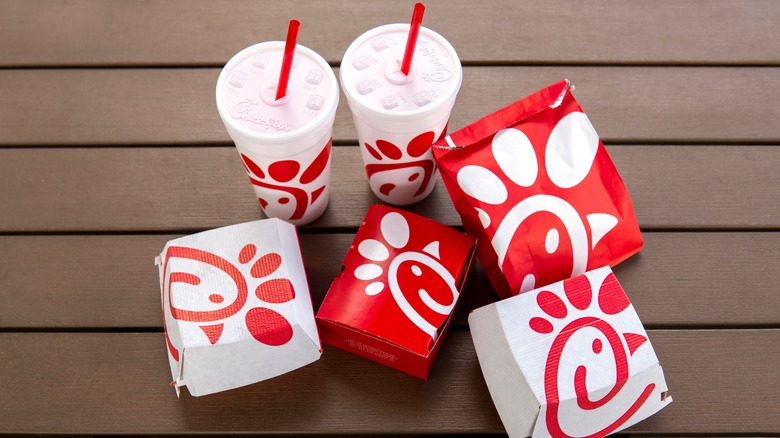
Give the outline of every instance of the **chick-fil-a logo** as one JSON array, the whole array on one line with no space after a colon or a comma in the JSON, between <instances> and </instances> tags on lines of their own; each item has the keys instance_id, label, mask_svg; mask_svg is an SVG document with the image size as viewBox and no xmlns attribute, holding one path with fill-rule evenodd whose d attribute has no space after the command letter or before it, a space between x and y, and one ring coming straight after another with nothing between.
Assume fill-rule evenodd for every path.
<instances>
[{"instance_id":1,"label":"chick-fil-a logo","mask_svg":"<svg viewBox=\"0 0 780 438\"><path fill-rule=\"evenodd\" d=\"M300 161L290 159L275 161L267 165L264 170L261 165L244 154L240 155L259 201L265 212L270 216L292 221L300 220L317 201L326 202L327 197L320 199L327 187L322 176L327 174L330 164L332 144L330 138L314 159L303 169Z\"/></svg>"},{"instance_id":2,"label":"chick-fil-a logo","mask_svg":"<svg viewBox=\"0 0 780 438\"><path fill-rule=\"evenodd\" d=\"M269 117L253 111L259 105L259 101L254 99L247 99L239 102L230 110L230 115L235 119L251 123L260 127L269 132L286 132L291 130L292 128L290 123L282 120Z\"/></svg>"},{"instance_id":3,"label":"chick-fil-a logo","mask_svg":"<svg viewBox=\"0 0 780 438\"><path fill-rule=\"evenodd\" d=\"M511 294L521 293L574 276L609 262L606 258L611 239L607 238L620 222L612 198L605 197L603 188L606 171L600 172L598 157L603 148L598 137L584 112L574 111L565 115L549 131L543 127L529 128L506 128L493 135L485 162L466 165L457 170L456 180L460 188L474 205L473 209L493 248L498 268L506 275ZM613 183L610 196L628 198L625 189Z\"/></svg>"},{"instance_id":4,"label":"chick-fil-a logo","mask_svg":"<svg viewBox=\"0 0 780 438\"><path fill-rule=\"evenodd\" d=\"M180 350L173 343L168 330L168 315L173 320L197 324L212 345L221 339L225 325L246 306L250 298L247 278L234 263L214 253L195 248L182 246L169 246L164 257L162 283L162 303L165 316L164 325L168 349L174 360L180 361ZM245 244L236 256L240 265L248 265L254 260L250 269L250 277L261 280L254 291L256 297L264 303L277 304L291 301L296 295L290 279L284 278L263 279L277 271L283 262L280 254L272 252L258 257L257 247L253 244ZM257 341L270 346L285 345L293 336L292 326L284 316L274 310L254 302L244 316L245 327ZM231 281L219 285L203 283L225 276ZM200 266L197 270L201 275L188 272L186 267L192 267L193 263ZM171 269L171 260L181 259L187 263L176 263L177 268ZM202 272L210 272L205 277Z\"/></svg>"},{"instance_id":5,"label":"chick-fil-a logo","mask_svg":"<svg viewBox=\"0 0 780 438\"><path fill-rule=\"evenodd\" d=\"M541 315L532 317L527 323L536 334L555 336L548 352L544 367L544 393L547 405L544 421L548 432L555 437L583 436L592 437L601 437L616 431L625 423L646 403L656 387L656 382L645 382L635 394L622 394L626 387L630 374L630 357L648 341L643 334L625 332L607 320L626 311L624 318L631 318L630 303L611 271L597 287L599 292L594 296L594 288L587 274L563 281L564 295L547 290L540 291L536 298ZM594 400L588 386L589 367L580 361L586 356L572 353L582 351L583 344L588 346L593 354L590 372L612 375L614 379L608 392ZM561 423L562 418L580 418L577 427L582 428L589 416L604 416L614 420L597 430L565 431ZM564 408L560 403L573 388L577 406L569 404ZM577 364L570 376L571 364ZM598 275L592 275L596 281Z\"/></svg>"},{"instance_id":6,"label":"chick-fil-a logo","mask_svg":"<svg viewBox=\"0 0 780 438\"><path fill-rule=\"evenodd\" d=\"M358 251L364 262L355 268L354 275L358 280L370 282L363 288L367 295L374 296L388 289L396 304L408 319L418 328L435 339L439 329L451 312L457 302L459 293L454 276L442 263L440 245L444 245L446 250L448 243L437 240L429 240L423 245L411 238L409 225L404 216L396 212L389 212L380 220L380 236L363 240L358 245Z\"/></svg>"}]
</instances>

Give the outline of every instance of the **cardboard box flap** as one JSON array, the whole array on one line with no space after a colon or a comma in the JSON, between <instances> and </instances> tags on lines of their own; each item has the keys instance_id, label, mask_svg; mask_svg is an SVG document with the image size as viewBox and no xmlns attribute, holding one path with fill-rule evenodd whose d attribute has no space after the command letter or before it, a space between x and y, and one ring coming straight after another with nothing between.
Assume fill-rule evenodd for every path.
<instances>
[{"instance_id":1,"label":"cardboard box flap","mask_svg":"<svg viewBox=\"0 0 780 438\"><path fill-rule=\"evenodd\" d=\"M283 240L296 242L296 245L286 245L282 247L282 252L285 260L292 261L284 265L286 277L290 280L295 290L305 292L304 299L300 299L292 301L296 316L296 320L302 329L321 352L322 348L315 320L311 316L313 311L313 307L311 302L308 283L304 265L300 248L297 244L297 234L295 226L286 222L280 221L276 221L279 228L279 234Z\"/></svg>"},{"instance_id":2,"label":"cardboard box flap","mask_svg":"<svg viewBox=\"0 0 780 438\"><path fill-rule=\"evenodd\" d=\"M370 338L379 343L383 344L386 348L408 352L410 354L419 355L424 357L428 355L435 344L435 341L431 339L424 352L421 352L417 349L413 349L401 344L381 337L365 330L356 328L346 323L322 317L318 315L317 318L321 321L338 326L343 330L348 330L354 333L359 339Z\"/></svg>"},{"instance_id":3,"label":"cardboard box flap","mask_svg":"<svg viewBox=\"0 0 780 438\"><path fill-rule=\"evenodd\" d=\"M521 367L510 346L511 342L507 337L507 332L503 329L497 306L491 305L474 310L467 319L481 369L493 401L504 425L507 430L518 431L525 431L522 436L530 436L536 422L542 401L534 393L521 371Z\"/></svg>"},{"instance_id":4,"label":"cardboard box flap","mask_svg":"<svg viewBox=\"0 0 780 438\"><path fill-rule=\"evenodd\" d=\"M191 395L200 396L248 385L278 376L317 360L321 355L318 343L313 342L300 327L296 326L291 340L282 347L267 346L254 340L186 350L182 356L182 380Z\"/></svg>"},{"instance_id":5,"label":"cardboard box flap","mask_svg":"<svg viewBox=\"0 0 780 438\"><path fill-rule=\"evenodd\" d=\"M604 436L625 429L654 414L672 402L672 397L667 394L668 390L661 365L656 363L616 385L603 387L584 394L577 399L568 399L556 404L542 405L533 433L533 437L562 436Z\"/></svg>"}]
</instances>

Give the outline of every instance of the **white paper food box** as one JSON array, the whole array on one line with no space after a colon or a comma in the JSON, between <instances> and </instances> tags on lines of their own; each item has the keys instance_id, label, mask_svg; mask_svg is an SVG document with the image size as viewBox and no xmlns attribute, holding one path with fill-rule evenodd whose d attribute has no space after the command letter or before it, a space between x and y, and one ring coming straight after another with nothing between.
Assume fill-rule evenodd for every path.
<instances>
[{"instance_id":1,"label":"white paper food box","mask_svg":"<svg viewBox=\"0 0 780 438\"><path fill-rule=\"evenodd\" d=\"M624 429L655 413L671 402L662 369L640 320L610 268L604 267L573 278L509 298L475 310L469 315L469 324L481 368L497 410L510 437L569 436L573 437L602 436Z\"/></svg>"},{"instance_id":2,"label":"white paper food box","mask_svg":"<svg viewBox=\"0 0 780 438\"><path fill-rule=\"evenodd\" d=\"M322 353L295 227L279 219L267 219L212 230L169 241L156 261L159 268L165 331L170 366L177 395L180 387L186 385L191 395L199 396L255 383L290 371L317 360Z\"/></svg>"}]
</instances>

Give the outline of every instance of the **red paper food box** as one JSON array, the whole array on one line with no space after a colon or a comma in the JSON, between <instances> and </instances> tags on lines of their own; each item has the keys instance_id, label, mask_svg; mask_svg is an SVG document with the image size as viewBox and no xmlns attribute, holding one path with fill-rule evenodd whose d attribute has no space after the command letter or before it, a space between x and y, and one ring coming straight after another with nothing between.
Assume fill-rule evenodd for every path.
<instances>
[{"instance_id":1,"label":"red paper food box","mask_svg":"<svg viewBox=\"0 0 780 438\"><path fill-rule=\"evenodd\" d=\"M435 144L433 150L443 180L467 231L478 239L478 256L495 289L504 298L581 274L588 270L607 265L613 266L641 249L643 242L628 192L598 135L572 94L569 81L561 81L514 103L446 137Z\"/></svg>"},{"instance_id":2,"label":"red paper food box","mask_svg":"<svg viewBox=\"0 0 780 438\"><path fill-rule=\"evenodd\" d=\"M322 353L295 227L279 219L267 219L212 230L169 241L156 261L160 272L165 333L170 367L177 396L180 387L186 385L191 395L198 396L247 385L282 374L317 360Z\"/></svg>"},{"instance_id":3,"label":"red paper food box","mask_svg":"<svg viewBox=\"0 0 780 438\"><path fill-rule=\"evenodd\" d=\"M543 436L566 437L601 437L624 429L657 412L671 402L662 369L640 320L610 268L603 268L474 310L469 317L469 324L481 368L497 410L510 437Z\"/></svg>"},{"instance_id":4,"label":"red paper food box","mask_svg":"<svg viewBox=\"0 0 780 438\"><path fill-rule=\"evenodd\" d=\"M467 235L429 219L405 211L372 204L344 260L340 275L333 282L317 314L317 320L323 342L421 378L426 379L450 322L474 258L475 240Z\"/></svg>"}]
</instances>

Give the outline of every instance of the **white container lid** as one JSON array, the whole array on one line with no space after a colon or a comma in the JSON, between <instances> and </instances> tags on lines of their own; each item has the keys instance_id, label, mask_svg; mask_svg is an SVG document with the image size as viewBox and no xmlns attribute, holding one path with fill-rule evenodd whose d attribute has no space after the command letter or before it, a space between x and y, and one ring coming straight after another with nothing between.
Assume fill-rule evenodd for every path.
<instances>
[{"instance_id":1,"label":"white container lid","mask_svg":"<svg viewBox=\"0 0 780 438\"><path fill-rule=\"evenodd\" d=\"M440 107L453 102L462 82L462 70L459 58L451 44L439 34L421 26L409 75L404 75L400 70L410 24L389 24L372 29L357 38L348 48L341 63L340 76L342 88L349 99L351 110L367 112L369 116L385 118L391 120L401 117L410 117L436 111ZM356 108L356 103L363 108Z\"/></svg>"},{"instance_id":2,"label":"white container lid","mask_svg":"<svg viewBox=\"0 0 780 438\"><path fill-rule=\"evenodd\" d=\"M339 96L336 78L327 62L315 52L301 45L296 45L294 58L286 96L275 102L276 90L283 57L285 41L272 41L257 44L243 49L229 60L219 75L216 86L216 101L218 110L223 121L230 130L263 142L289 142L305 135L330 118L335 112Z\"/></svg>"}]
</instances>

